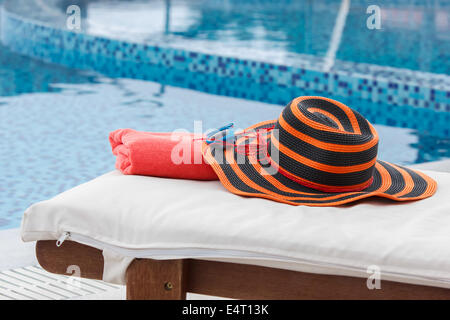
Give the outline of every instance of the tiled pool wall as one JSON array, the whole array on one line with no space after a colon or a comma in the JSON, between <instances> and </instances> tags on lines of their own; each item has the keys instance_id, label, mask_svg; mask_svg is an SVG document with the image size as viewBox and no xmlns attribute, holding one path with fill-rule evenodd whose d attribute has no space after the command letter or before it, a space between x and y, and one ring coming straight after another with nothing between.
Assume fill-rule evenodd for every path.
<instances>
[{"instance_id":1,"label":"tiled pool wall","mask_svg":"<svg viewBox=\"0 0 450 320\"><path fill-rule=\"evenodd\" d=\"M236 92L226 92L228 87L200 88L215 82L190 82L187 87L203 91L284 104L293 96L284 101L279 101L281 95L277 92L275 100L271 100L270 93L261 91L261 86L275 86L278 90L315 92L322 95L345 97L352 99L363 99L371 102L397 106L407 105L437 111L450 112L450 76L433 74L415 71L338 61L330 70L325 70L320 62L306 59L293 65L284 64L225 56L203 52L195 52L172 47L130 42L70 31L66 29L58 28L36 21L27 19L3 9L1 21L1 40L13 51L49 62L61 64L73 68L94 70L118 77L122 77L155 80L154 68L163 68L176 77L188 73L194 73L202 77L214 77L219 84L224 81L232 81L252 84L252 91L246 85Z\"/></svg>"}]
</instances>

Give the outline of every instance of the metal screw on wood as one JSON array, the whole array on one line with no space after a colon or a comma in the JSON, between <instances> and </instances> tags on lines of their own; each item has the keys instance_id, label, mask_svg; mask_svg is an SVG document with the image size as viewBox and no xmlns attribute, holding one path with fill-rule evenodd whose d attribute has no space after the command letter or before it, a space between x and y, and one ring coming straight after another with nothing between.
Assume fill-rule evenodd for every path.
<instances>
[{"instance_id":1,"label":"metal screw on wood","mask_svg":"<svg viewBox=\"0 0 450 320\"><path fill-rule=\"evenodd\" d=\"M173 289L173 284L170 282L166 282L164 286L165 290L168 290L169 291Z\"/></svg>"}]
</instances>

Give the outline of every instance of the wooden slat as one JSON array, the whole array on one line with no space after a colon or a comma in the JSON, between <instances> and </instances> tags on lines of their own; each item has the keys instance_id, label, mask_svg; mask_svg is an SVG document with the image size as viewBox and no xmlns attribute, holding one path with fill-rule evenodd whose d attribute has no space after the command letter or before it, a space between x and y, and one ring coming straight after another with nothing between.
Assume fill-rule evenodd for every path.
<instances>
[{"instance_id":1,"label":"wooden slat","mask_svg":"<svg viewBox=\"0 0 450 320\"><path fill-rule=\"evenodd\" d=\"M56 246L56 241L38 241L36 245L36 255L39 263L46 271L57 274L67 275L67 268L72 265L79 266L81 273L81 277L85 278L102 280L103 274L104 261L102 251L95 248L71 241L66 241L59 247Z\"/></svg>"},{"instance_id":2,"label":"wooden slat","mask_svg":"<svg viewBox=\"0 0 450 320\"><path fill-rule=\"evenodd\" d=\"M355 299L359 300L376 299L450 299L450 290L441 288L414 285L381 280L381 289L369 290L366 285L366 278L361 278L307 273L250 265L197 260L190 260L188 271L188 292L240 299L287 299Z\"/></svg>"},{"instance_id":3,"label":"wooden slat","mask_svg":"<svg viewBox=\"0 0 450 320\"><path fill-rule=\"evenodd\" d=\"M186 299L186 274L185 270L187 266L184 260L162 260L140 259L135 259L128 268L127 273L127 299L132 300L182 300Z\"/></svg>"},{"instance_id":4,"label":"wooden slat","mask_svg":"<svg viewBox=\"0 0 450 320\"><path fill-rule=\"evenodd\" d=\"M305 273L272 268L240 264L189 259L185 260L177 260L159 261L148 259L138 259L131 264L127 272L128 285L127 292L129 299L184 299L186 291L195 293L240 299L450 299L450 290L442 288L407 284L382 280L380 290L369 290L366 286L366 279L362 278ZM58 249L53 241L38 241L36 249L38 260L42 267L47 271L64 275L69 264L80 265L82 277L97 279L101 279L103 272L103 257L100 250L73 242L67 241ZM165 290L164 285L168 282L172 283L172 290Z\"/></svg>"}]
</instances>

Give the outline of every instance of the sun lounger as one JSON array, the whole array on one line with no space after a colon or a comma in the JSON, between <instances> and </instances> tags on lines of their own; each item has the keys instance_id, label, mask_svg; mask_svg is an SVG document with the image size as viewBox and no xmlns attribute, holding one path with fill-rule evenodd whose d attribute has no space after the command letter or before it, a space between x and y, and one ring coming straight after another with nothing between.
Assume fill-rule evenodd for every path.
<instances>
[{"instance_id":1,"label":"sun lounger","mask_svg":"<svg viewBox=\"0 0 450 320\"><path fill-rule=\"evenodd\" d=\"M43 202L35 204L26 211L22 226L23 241L37 241L36 253L41 266L49 272L67 274L69 266L78 266L82 277L100 279L114 283L127 284L127 299L184 299L187 292L245 299L417 299L423 298L450 299L450 173L425 172L439 183L435 196L421 201L405 203L374 198L338 207L297 207L258 198L243 198L226 191L218 181L190 181L137 176L126 176L114 171ZM369 285L378 272L381 276L381 289Z\"/></svg>"}]
</instances>

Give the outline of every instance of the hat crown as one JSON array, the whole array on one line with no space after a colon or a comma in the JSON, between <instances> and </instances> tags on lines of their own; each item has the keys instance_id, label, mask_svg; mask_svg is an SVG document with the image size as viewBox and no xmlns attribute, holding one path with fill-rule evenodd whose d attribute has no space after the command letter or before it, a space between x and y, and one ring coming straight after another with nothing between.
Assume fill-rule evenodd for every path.
<instances>
[{"instance_id":1,"label":"hat crown","mask_svg":"<svg viewBox=\"0 0 450 320\"><path fill-rule=\"evenodd\" d=\"M363 190L371 184L377 157L378 143L378 134L372 125L361 115L347 106L337 101L321 97L299 97L290 102L283 110L271 134L271 146L270 150L272 162L279 168L279 172L291 179L312 188L328 192L354 191Z\"/></svg>"}]
</instances>

